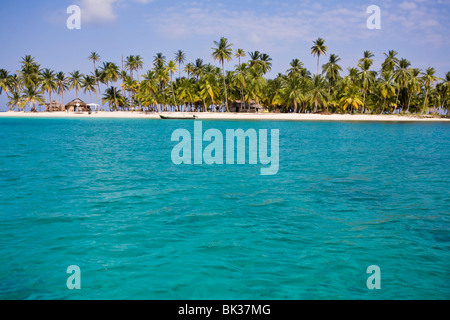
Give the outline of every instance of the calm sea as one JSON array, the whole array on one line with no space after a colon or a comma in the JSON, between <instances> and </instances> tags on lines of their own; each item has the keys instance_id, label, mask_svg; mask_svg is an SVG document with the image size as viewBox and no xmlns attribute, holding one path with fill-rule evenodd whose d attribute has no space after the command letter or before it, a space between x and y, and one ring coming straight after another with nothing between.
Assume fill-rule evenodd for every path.
<instances>
[{"instance_id":1,"label":"calm sea","mask_svg":"<svg viewBox=\"0 0 450 320\"><path fill-rule=\"evenodd\" d=\"M0 299L450 299L450 125L443 123L367 123L203 121L204 129L279 129L280 167L277 175L261 176L260 165L174 165L171 160L171 134L175 129L186 128L193 133L193 122L127 119L0 119ZM69 290L66 285L67 266L78 265L81 271L81 290ZM377 264L381 271L381 290L368 290L366 283L368 278L367 267Z\"/></svg>"}]
</instances>

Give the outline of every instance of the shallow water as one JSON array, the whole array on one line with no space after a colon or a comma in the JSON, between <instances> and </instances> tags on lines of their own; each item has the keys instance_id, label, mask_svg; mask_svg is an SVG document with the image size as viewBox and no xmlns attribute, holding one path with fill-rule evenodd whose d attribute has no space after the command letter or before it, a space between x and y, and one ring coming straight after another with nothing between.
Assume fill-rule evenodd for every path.
<instances>
[{"instance_id":1,"label":"shallow water","mask_svg":"<svg viewBox=\"0 0 450 320\"><path fill-rule=\"evenodd\" d=\"M174 165L171 160L171 133L179 127L193 132L193 122L131 119L0 119L0 299L450 299L450 125L443 123L368 123L203 121L204 129L278 129L280 133L280 169L276 176L260 176L261 165ZM368 290L366 268L375 264L381 268L381 290ZM66 268L77 264L81 270L81 290L68 290Z\"/></svg>"}]
</instances>

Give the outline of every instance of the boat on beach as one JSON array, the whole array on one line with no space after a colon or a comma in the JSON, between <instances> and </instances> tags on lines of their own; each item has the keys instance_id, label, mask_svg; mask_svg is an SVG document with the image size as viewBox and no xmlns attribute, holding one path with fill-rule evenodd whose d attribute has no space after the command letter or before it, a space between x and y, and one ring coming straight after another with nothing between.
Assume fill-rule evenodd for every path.
<instances>
[{"instance_id":1,"label":"boat on beach","mask_svg":"<svg viewBox=\"0 0 450 320\"><path fill-rule=\"evenodd\" d=\"M161 120L162 119L171 120L191 120L196 119L199 117L195 115L194 115L190 117L185 116L179 117L181 116L170 116L160 115Z\"/></svg>"}]
</instances>

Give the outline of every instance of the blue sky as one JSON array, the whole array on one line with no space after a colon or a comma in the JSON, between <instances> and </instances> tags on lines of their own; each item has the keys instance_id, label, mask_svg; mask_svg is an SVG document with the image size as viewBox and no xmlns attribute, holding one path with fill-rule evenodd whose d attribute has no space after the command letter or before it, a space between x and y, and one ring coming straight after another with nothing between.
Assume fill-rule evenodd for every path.
<instances>
[{"instance_id":1,"label":"blue sky","mask_svg":"<svg viewBox=\"0 0 450 320\"><path fill-rule=\"evenodd\" d=\"M19 69L20 58L27 54L32 55L43 66L58 71L70 72L77 69L86 74L92 71L92 66L87 59L91 51L99 52L102 61L113 61L120 65L122 55L138 54L144 57L145 69L150 68L153 57L157 52L163 52L168 59L173 59L174 53L180 49L186 52L189 62L201 57L207 62L212 62L211 49L213 42L223 36L228 38L234 49L242 48L247 52L257 50L269 54L273 59L273 69L269 77L285 71L293 58L299 58L311 72L316 70L316 59L310 55L311 42L319 37L325 38L330 53L339 54L343 68L355 65L366 49L375 53L375 70L379 69L384 53L392 49L399 52L399 57L409 59L414 66L423 69L433 65L441 78L450 68L450 0L373 0L369 1L343 0L339 1L263 0L191 1L161 0L3 0L0 9L0 24L1 36L0 67L13 72ZM73 4L81 7L81 30L70 30L66 27L67 7ZM366 11L369 5L378 5L381 10L381 30L369 30L365 24L370 15ZM3 94L0 98L0 106L5 106L6 99ZM237 62L233 61L225 67L231 69ZM73 98L72 92L65 99ZM328 59L322 58L321 63Z\"/></svg>"}]
</instances>

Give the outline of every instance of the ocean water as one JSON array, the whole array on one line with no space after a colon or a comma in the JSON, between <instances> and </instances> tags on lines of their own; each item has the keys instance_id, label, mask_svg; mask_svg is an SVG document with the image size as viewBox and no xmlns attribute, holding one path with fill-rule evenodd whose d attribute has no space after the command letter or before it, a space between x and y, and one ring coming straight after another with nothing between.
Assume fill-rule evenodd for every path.
<instances>
[{"instance_id":1,"label":"ocean water","mask_svg":"<svg viewBox=\"0 0 450 320\"><path fill-rule=\"evenodd\" d=\"M171 160L171 134L175 129L186 128L193 133L193 122L132 119L0 119L0 299L438 299L450 299L450 125L443 123L388 123L203 121L203 129L279 129L280 168L277 175L261 176L260 165L174 165ZM81 271L81 290L68 290L67 285L67 266L78 265ZM376 264L381 270L381 290L368 290L366 282L369 276L366 268Z\"/></svg>"}]
</instances>

